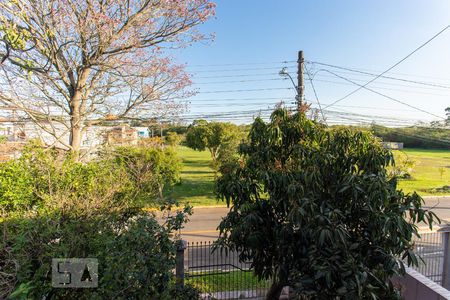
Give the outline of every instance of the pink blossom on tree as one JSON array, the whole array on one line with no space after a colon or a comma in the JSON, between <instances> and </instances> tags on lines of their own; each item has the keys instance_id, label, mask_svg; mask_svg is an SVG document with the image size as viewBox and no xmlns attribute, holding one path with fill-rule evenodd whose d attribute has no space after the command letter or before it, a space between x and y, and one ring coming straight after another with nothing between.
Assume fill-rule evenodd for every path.
<instances>
[{"instance_id":1,"label":"pink blossom on tree","mask_svg":"<svg viewBox=\"0 0 450 300\"><path fill-rule=\"evenodd\" d=\"M0 37L4 42L4 52L0 48L1 74L0 80L5 88L0 93L0 100L24 112L45 130L56 135L53 125L56 121L65 127L70 136L67 148L78 154L83 133L88 126L101 121L108 115L114 115L118 118L148 118L153 106L160 108L166 103L169 110L177 106L175 100L192 94L186 88L191 84L190 77L185 71L183 65L178 65L164 53L166 49L185 47L197 41L209 38L197 30L198 26L214 15L215 5L208 0L16 0L0 0ZM12 37L20 36L20 43L12 43ZM42 126L44 119L51 126Z\"/></svg>"}]
</instances>

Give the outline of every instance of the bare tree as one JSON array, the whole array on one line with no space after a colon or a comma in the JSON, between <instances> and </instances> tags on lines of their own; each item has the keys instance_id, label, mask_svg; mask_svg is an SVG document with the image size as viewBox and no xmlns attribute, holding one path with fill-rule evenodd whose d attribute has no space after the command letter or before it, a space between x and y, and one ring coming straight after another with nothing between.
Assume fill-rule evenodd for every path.
<instances>
[{"instance_id":1,"label":"bare tree","mask_svg":"<svg viewBox=\"0 0 450 300\"><path fill-rule=\"evenodd\" d=\"M70 135L66 147L76 153L80 150L82 136L87 127L101 121L107 116L113 115L117 118L146 118L152 113L153 102L159 102L157 106L159 110L163 104L170 108L178 108L176 100L190 94L185 89L191 82L182 65L177 65L165 54L165 50L187 46L196 41L207 38L197 30L198 25L204 22L214 14L215 5L207 0L68 0L0 0L0 60L1 68L0 83L3 88L0 92L0 100L8 105L16 107L22 111L42 129L58 138L61 133L60 126Z\"/></svg>"}]
</instances>

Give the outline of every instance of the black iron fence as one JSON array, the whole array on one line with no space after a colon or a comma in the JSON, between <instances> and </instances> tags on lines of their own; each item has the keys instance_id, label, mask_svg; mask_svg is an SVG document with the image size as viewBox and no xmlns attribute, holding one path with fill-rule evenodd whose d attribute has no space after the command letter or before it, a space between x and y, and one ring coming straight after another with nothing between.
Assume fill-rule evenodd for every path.
<instances>
[{"instance_id":1,"label":"black iron fence","mask_svg":"<svg viewBox=\"0 0 450 300\"><path fill-rule=\"evenodd\" d=\"M240 262L238 253L219 248L213 251L212 242L185 243L184 256L184 282L192 285L196 287L201 291L204 298L221 299L251 299L263 298L266 292L270 286L270 282L266 280L260 280L255 276L250 268L252 262Z\"/></svg>"},{"instance_id":2,"label":"black iron fence","mask_svg":"<svg viewBox=\"0 0 450 300\"><path fill-rule=\"evenodd\" d=\"M177 268L176 272L178 280L193 285L202 292L202 298L209 299L263 299L271 284L269 280L260 280L252 273L250 261L240 262L238 253L219 248L213 251L213 242L201 242L189 243L183 242L179 248L177 256ZM436 231L421 233L420 238L415 238L414 250L421 258L418 267L414 267L417 271L445 288L450 289L450 227L444 227Z\"/></svg>"}]
</instances>

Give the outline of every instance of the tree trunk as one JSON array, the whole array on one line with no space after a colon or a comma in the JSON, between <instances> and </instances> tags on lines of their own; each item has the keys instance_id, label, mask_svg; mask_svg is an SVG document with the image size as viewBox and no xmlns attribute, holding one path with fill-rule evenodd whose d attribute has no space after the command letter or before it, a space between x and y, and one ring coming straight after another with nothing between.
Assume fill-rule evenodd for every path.
<instances>
[{"instance_id":1,"label":"tree trunk","mask_svg":"<svg viewBox=\"0 0 450 300\"><path fill-rule=\"evenodd\" d=\"M71 151L75 160L78 160L79 158L81 144L82 132L82 123L80 113L80 98L78 93L75 93L74 97L72 98L71 105L70 133L69 142L71 147Z\"/></svg>"},{"instance_id":2,"label":"tree trunk","mask_svg":"<svg viewBox=\"0 0 450 300\"><path fill-rule=\"evenodd\" d=\"M216 160L216 150L217 149L213 148L208 149L210 150L211 157L213 162L217 161Z\"/></svg>"},{"instance_id":3,"label":"tree trunk","mask_svg":"<svg viewBox=\"0 0 450 300\"><path fill-rule=\"evenodd\" d=\"M281 271L277 275L279 276L275 275L271 286L269 290L266 295L266 300L278 300L283 289L283 287L288 285L288 281L289 275L288 277L288 272L284 271L285 272ZM282 266L281 270L288 270L287 266Z\"/></svg>"},{"instance_id":4,"label":"tree trunk","mask_svg":"<svg viewBox=\"0 0 450 300\"><path fill-rule=\"evenodd\" d=\"M83 124L82 115L85 109L82 100L82 92L85 87L88 77L91 69L87 68L80 72L77 83L74 88L70 103L70 117L71 115L70 124L70 136L69 141L71 148L72 153L75 160L79 160L81 143L82 137L82 130Z\"/></svg>"},{"instance_id":5,"label":"tree trunk","mask_svg":"<svg viewBox=\"0 0 450 300\"><path fill-rule=\"evenodd\" d=\"M75 159L78 160L80 152L81 142L81 135L82 137L81 131L81 127L78 123L77 121L73 121L73 117L71 122L70 141L71 151L73 154Z\"/></svg>"},{"instance_id":6,"label":"tree trunk","mask_svg":"<svg viewBox=\"0 0 450 300\"><path fill-rule=\"evenodd\" d=\"M281 292L284 286L286 286L282 283L278 282L273 282L269 290L266 295L266 300L278 300L280 297Z\"/></svg>"}]
</instances>

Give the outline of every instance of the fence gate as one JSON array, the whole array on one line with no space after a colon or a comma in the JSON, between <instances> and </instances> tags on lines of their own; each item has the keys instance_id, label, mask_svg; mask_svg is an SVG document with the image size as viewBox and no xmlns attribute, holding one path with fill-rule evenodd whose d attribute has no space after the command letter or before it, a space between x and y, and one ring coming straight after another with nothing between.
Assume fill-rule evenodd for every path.
<instances>
[{"instance_id":1,"label":"fence gate","mask_svg":"<svg viewBox=\"0 0 450 300\"><path fill-rule=\"evenodd\" d=\"M191 284L199 289L202 293L202 298L213 299L263 299L266 292L270 286L270 282L265 280L258 280L250 268L251 262L240 262L236 252L226 252L225 249L217 249L213 251L211 242L196 242L194 243L188 243L184 253L185 277L185 283Z\"/></svg>"}]
</instances>

